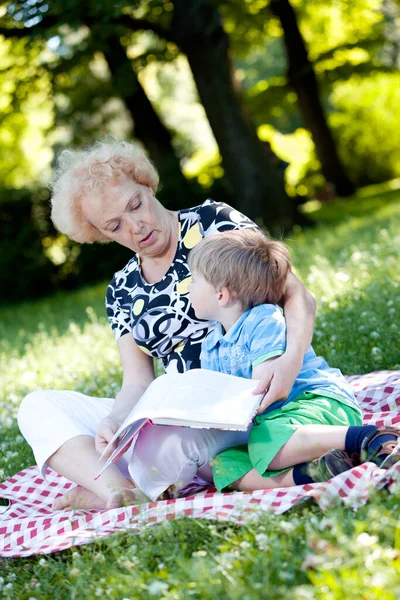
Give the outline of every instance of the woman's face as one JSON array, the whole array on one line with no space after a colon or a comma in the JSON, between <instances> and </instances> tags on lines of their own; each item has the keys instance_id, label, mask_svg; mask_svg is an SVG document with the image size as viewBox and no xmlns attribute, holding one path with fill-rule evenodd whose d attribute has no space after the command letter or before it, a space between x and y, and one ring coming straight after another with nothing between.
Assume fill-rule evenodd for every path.
<instances>
[{"instance_id":1,"label":"woman's face","mask_svg":"<svg viewBox=\"0 0 400 600\"><path fill-rule=\"evenodd\" d=\"M153 258L164 256L171 248L175 222L171 214L155 199L151 188L138 184L123 174L116 180L114 185L110 184L100 195L86 197L82 207L87 220L110 239L132 250L142 256Z\"/></svg>"}]
</instances>

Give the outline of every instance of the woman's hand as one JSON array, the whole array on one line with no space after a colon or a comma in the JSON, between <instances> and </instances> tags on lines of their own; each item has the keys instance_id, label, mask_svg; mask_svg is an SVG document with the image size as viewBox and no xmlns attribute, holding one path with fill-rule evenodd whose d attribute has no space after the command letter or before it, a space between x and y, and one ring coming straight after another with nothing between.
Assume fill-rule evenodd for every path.
<instances>
[{"instance_id":1,"label":"woman's hand","mask_svg":"<svg viewBox=\"0 0 400 600\"><path fill-rule=\"evenodd\" d=\"M289 273L284 298L284 312L287 326L286 339L286 352L280 357L271 359L262 363L253 369L252 378L261 380L252 394L265 394L258 410L258 414L262 413L267 408L276 401L286 399L289 395L302 366L304 356L312 339L316 308L315 300L309 292L293 273Z\"/></svg>"},{"instance_id":2,"label":"woman's hand","mask_svg":"<svg viewBox=\"0 0 400 600\"><path fill-rule=\"evenodd\" d=\"M116 420L111 417L105 417L100 423L96 432L95 439L95 446L98 453L102 454L108 444L118 429L120 424ZM107 452L104 456L109 457L115 449L117 445L117 439L114 444L109 448Z\"/></svg>"},{"instance_id":3,"label":"woman's hand","mask_svg":"<svg viewBox=\"0 0 400 600\"><path fill-rule=\"evenodd\" d=\"M122 423L137 403L142 395L150 384L155 379L153 362L152 358L138 348L131 335L124 335L117 342L121 358L123 369L123 384L115 399L113 407L108 416L101 421L96 432L95 441L95 445L97 452L102 453ZM118 441L117 439L104 456L109 457L117 446Z\"/></svg>"},{"instance_id":4,"label":"woman's hand","mask_svg":"<svg viewBox=\"0 0 400 600\"><path fill-rule=\"evenodd\" d=\"M286 353L279 357L265 361L253 369L253 379L259 379L259 382L252 394L257 395L266 392L258 409L257 414L261 413L273 403L278 400L286 399L289 395L292 389L295 380L301 368L303 357L299 358L296 355L295 359Z\"/></svg>"}]
</instances>

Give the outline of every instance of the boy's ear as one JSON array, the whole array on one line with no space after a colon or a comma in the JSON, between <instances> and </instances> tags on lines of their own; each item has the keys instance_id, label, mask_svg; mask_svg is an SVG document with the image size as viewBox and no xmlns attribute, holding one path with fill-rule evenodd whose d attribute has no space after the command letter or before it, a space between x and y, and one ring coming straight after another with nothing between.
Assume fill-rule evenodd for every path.
<instances>
[{"instance_id":1,"label":"boy's ear","mask_svg":"<svg viewBox=\"0 0 400 600\"><path fill-rule=\"evenodd\" d=\"M217 290L217 300L220 306L223 307L227 307L231 302L233 298L232 294L231 293L227 287L223 287Z\"/></svg>"}]
</instances>

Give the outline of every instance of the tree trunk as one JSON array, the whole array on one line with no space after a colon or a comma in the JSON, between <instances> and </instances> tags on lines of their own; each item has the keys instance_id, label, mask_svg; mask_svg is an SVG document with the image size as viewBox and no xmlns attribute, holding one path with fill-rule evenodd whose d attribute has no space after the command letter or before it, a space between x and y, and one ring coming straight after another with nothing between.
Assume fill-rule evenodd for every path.
<instances>
[{"instance_id":1,"label":"tree trunk","mask_svg":"<svg viewBox=\"0 0 400 600\"><path fill-rule=\"evenodd\" d=\"M231 185L236 207L251 218L264 221L267 226L274 222L289 227L293 222L294 206L286 194L283 179L278 170L270 161L257 136L256 130L245 110L238 83L234 78L229 39L222 26L221 17L216 7L207 0L173 0L174 12L171 28L173 36L188 59L198 91L199 95L220 150L226 175Z\"/></svg>"},{"instance_id":2,"label":"tree trunk","mask_svg":"<svg viewBox=\"0 0 400 600\"><path fill-rule=\"evenodd\" d=\"M135 72L117 35L109 35L106 40L102 40L101 49L108 64L112 77L113 85L118 94L124 101L134 123L134 136L142 142L148 151L151 159L155 165L160 175L160 189L163 202L168 208L176 210L195 201L195 193L190 184L182 173L178 158L175 156L170 134L159 118L140 83Z\"/></svg>"},{"instance_id":3,"label":"tree trunk","mask_svg":"<svg viewBox=\"0 0 400 600\"><path fill-rule=\"evenodd\" d=\"M309 59L306 47L297 23L296 16L289 0L270 0L270 10L279 18L284 34L284 38L288 60L288 81L297 94L300 109L307 127L311 133L315 144L317 154L321 163L322 172L327 181L334 184L338 195L347 196L354 194L355 187L347 175L338 155L332 132L328 126L320 98L317 80L312 64Z\"/></svg>"}]
</instances>

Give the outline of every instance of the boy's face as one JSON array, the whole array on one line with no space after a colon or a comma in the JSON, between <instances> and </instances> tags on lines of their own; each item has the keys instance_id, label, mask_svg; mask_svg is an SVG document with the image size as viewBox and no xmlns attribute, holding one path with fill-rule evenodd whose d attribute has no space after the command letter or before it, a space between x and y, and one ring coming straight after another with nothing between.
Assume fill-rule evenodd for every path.
<instances>
[{"instance_id":1,"label":"boy's face","mask_svg":"<svg viewBox=\"0 0 400 600\"><path fill-rule=\"evenodd\" d=\"M198 319L214 320L218 320L219 310L219 306L217 298L217 291L202 276L195 272L192 272L192 280L188 287L190 299L196 315Z\"/></svg>"}]
</instances>

